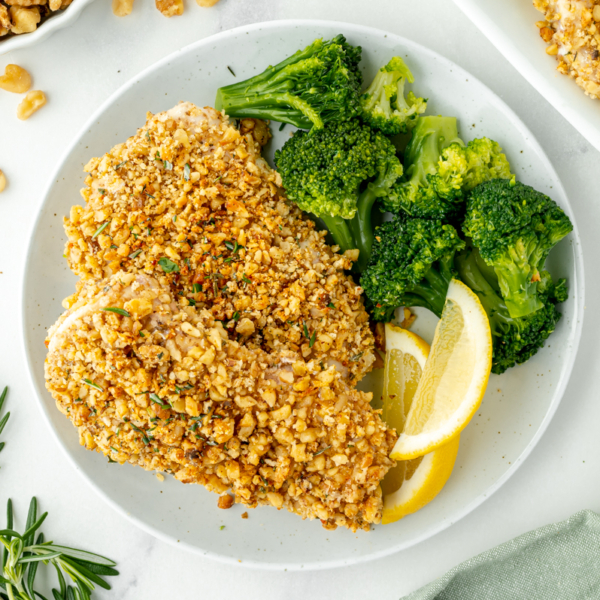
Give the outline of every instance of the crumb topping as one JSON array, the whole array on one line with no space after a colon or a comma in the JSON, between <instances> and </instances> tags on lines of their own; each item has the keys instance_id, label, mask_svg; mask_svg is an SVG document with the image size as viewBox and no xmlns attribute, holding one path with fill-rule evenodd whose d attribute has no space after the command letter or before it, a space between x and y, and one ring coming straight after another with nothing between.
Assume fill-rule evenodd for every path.
<instances>
[{"instance_id":1,"label":"crumb topping","mask_svg":"<svg viewBox=\"0 0 600 600\"><path fill-rule=\"evenodd\" d=\"M121 272L102 282L88 280L70 300L70 307L49 331L45 378L59 408L79 430L81 443L119 463L129 462L150 470L170 473L182 483L199 483L220 494L219 507L228 509L234 500L251 507L268 504L297 513L304 518L319 518L326 528L368 529L370 524L380 522L382 507L381 479L394 463L388 457L397 437L370 405L371 395L355 390L334 366L329 367L290 349L269 353L236 341L208 309L180 305L170 288L150 276Z\"/></svg>"}]
</instances>

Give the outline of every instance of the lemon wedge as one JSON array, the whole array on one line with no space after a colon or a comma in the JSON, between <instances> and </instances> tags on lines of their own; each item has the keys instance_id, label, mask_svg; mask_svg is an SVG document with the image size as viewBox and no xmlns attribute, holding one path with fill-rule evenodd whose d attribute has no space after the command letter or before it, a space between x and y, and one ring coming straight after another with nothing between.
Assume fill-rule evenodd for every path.
<instances>
[{"instance_id":1,"label":"lemon wedge","mask_svg":"<svg viewBox=\"0 0 600 600\"><path fill-rule=\"evenodd\" d=\"M455 463L459 447L460 437L459 435L451 439L447 444L428 454L408 461L403 461L398 464L404 464L404 477L401 487L394 492L385 495L382 517L382 524L389 524L417 511L433 500L441 491L450 477Z\"/></svg>"},{"instance_id":2,"label":"lemon wedge","mask_svg":"<svg viewBox=\"0 0 600 600\"><path fill-rule=\"evenodd\" d=\"M441 447L457 436L468 423L478 408L485 392L491 368L492 342L488 318L477 296L464 283L453 279L450 283L442 316L436 328L433 343L419 382L402 432L390 456L396 460L408 460L423 456Z\"/></svg>"},{"instance_id":3,"label":"lemon wedge","mask_svg":"<svg viewBox=\"0 0 600 600\"><path fill-rule=\"evenodd\" d=\"M417 335L409 331L388 323L385 327L385 337L386 353L383 380L383 399L382 416L385 422L396 430L399 434L403 431L408 413L429 353L430 345ZM386 495L394 492L400 488L404 480L406 465L405 461L400 461L386 475L382 483L382 490Z\"/></svg>"},{"instance_id":4,"label":"lemon wedge","mask_svg":"<svg viewBox=\"0 0 600 600\"><path fill-rule=\"evenodd\" d=\"M426 456L407 461L400 461L386 475L382 483L384 501L382 524L389 524L417 511L436 497L449 479L455 462L459 444L459 435L451 442ZM388 323L386 329L386 356L383 387L383 417L387 424L402 432L430 350L429 345L416 334Z\"/></svg>"}]
</instances>

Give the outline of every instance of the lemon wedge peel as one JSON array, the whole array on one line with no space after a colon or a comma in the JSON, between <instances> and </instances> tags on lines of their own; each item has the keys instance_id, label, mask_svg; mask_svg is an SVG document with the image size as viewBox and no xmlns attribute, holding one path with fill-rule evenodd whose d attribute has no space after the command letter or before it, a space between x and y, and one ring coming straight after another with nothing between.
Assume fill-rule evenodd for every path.
<instances>
[{"instance_id":1,"label":"lemon wedge peel","mask_svg":"<svg viewBox=\"0 0 600 600\"><path fill-rule=\"evenodd\" d=\"M405 427L390 455L394 460L410 460L430 453L455 439L469 422L479 407L485 392L491 368L492 342L488 318L477 296L464 283L453 279L450 284L442 318L437 326L432 347L407 418Z\"/></svg>"},{"instance_id":2,"label":"lemon wedge peel","mask_svg":"<svg viewBox=\"0 0 600 600\"><path fill-rule=\"evenodd\" d=\"M459 448L460 436L457 436L447 444L424 456L410 479L405 479L401 487L396 491L385 496L382 517L382 524L389 524L399 520L406 516L416 512L432 501L441 491L446 484L452 473Z\"/></svg>"}]
</instances>

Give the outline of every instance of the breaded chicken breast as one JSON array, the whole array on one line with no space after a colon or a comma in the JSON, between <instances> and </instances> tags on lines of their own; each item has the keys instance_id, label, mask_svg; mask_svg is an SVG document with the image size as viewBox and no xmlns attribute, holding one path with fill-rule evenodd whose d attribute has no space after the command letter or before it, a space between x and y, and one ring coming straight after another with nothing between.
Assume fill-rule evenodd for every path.
<instances>
[{"instance_id":1,"label":"breaded chicken breast","mask_svg":"<svg viewBox=\"0 0 600 600\"><path fill-rule=\"evenodd\" d=\"M234 329L230 334L212 311L182 303L169 277L119 272L100 282L90 277L68 301L69 308L48 332L46 370L47 386L61 410L79 430L81 443L120 463L129 462L147 469L167 472L183 483L199 483L218 493L232 491L236 501L252 507L263 503L286 509L305 518L319 518L327 529L342 525L355 530L380 521L382 508L381 479L394 463L388 457L397 437L370 405L371 395L353 389L343 372L303 353L301 347L270 351L246 345Z\"/></svg>"},{"instance_id":2,"label":"breaded chicken breast","mask_svg":"<svg viewBox=\"0 0 600 600\"><path fill-rule=\"evenodd\" d=\"M573 78L586 94L594 98L600 98L600 0L534 0L534 6L544 14L545 20L538 23L541 37L548 43L547 53L556 56L559 64L557 68L560 72Z\"/></svg>"},{"instance_id":3,"label":"breaded chicken breast","mask_svg":"<svg viewBox=\"0 0 600 600\"><path fill-rule=\"evenodd\" d=\"M248 347L261 348L268 352L288 350L328 366L332 364L351 381L359 380L374 363L373 339L359 288L343 271L352 265L348 257L335 254L324 241L324 233L315 231L314 225L284 196L279 175L260 156L260 147L250 133L243 135L223 115L212 109L182 103L168 111L149 117L145 126L123 144L119 144L103 157L91 159L86 168L85 206L74 206L65 224L67 235L66 256L71 268L84 282L108 277L119 271L148 274L173 291L180 305L206 308L227 329L229 337Z\"/></svg>"}]
</instances>

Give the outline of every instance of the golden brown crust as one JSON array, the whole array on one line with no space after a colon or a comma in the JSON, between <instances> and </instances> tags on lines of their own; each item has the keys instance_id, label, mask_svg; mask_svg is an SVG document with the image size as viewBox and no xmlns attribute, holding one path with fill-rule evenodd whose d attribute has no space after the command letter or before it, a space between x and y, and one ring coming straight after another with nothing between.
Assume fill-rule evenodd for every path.
<instances>
[{"instance_id":1,"label":"golden brown crust","mask_svg":"<svg viewBox=\"0 0 600 600\"><path fill-rule=\"evenodd\" d=\"M342 525L355 530L380 521L382 506L380 481L393 463L388 456L397 436L370 406L370 396L353 387L375 362L374 341L359 288L345 272L352 260L333 252L311 222L283 195L278 174L259 156L262 145L268 141L264 123L253 120L241 124L244 135L215 110L182 103L169 111L151 116L135 136L88 163L84 207L74 206L64 224L68 237L65 254L73 271L81 277L75 294L63 302L67 311L48 332L47 385L59 407L79 429L81 443L116 460L171 473L183 483L199 483L220 494L229 491L237 501L252 507L268 503L308 518L320 518L327 529ZM220 507L231 502L222 495Z\"/></svg>"},{"instance_id":2,"label":"golden brown crust","mask_svg":"<svg viewBox=\"0 0 600 600\"><path fill-rule=\"evenodd\" d=\"M369 405L371 396L351 388L334 366L326 368L289 350L271 354L236 343L207 310L179 306L168 288L148 276L120 273L107 280L81 286L70 308L49 331L46 382L60 409L79 430L81 442L120 463L128 462L153 470L170 472L182 483L199 483L218 493L232 491L236 501L252 507L265 503L297 513L304 518L319 518L328 529L343 525L355 530L380 521L382 506L380 481L393 463L388 457L397 437Z\"/></svg>"},{"instance_id":3,"label":"golden brown crust","mask_svg":"<svg viewBox=\"0 0 600 600\"><path fill-rule=\"evenodd\" d=\"M102 158L93 158L85 168L90 174L82 191L87 206L74 206L65 224L68 239L65 252L71 269L84 280L104 278L119 270L148 273L181 294L180 302L204 307L248 345L274 350L289 348L306 358L336 361L358 381L374 364L373 338L361 297L361 289L343 271L351 266L350 260L333 253L311 221L304 218L298 208L284 198L278 173L271 170L259 154L260 150L249 131L244 137L221 114L210 108L201 109L184 102L169 111L150 117L144 128ZM161 262L176 271L165 274Z\"/></svg>"}]
</instances>

